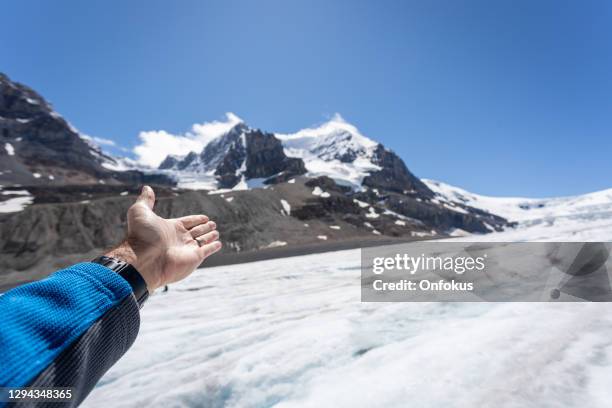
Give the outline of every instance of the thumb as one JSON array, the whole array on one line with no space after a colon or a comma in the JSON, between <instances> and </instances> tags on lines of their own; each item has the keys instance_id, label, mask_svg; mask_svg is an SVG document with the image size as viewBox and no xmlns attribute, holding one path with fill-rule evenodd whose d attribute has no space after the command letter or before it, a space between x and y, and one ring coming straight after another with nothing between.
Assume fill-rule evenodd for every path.
<instances>
[{"instance_id":1,"label":"thumb","mask_svg":"<svg viewBox=\"0 0 612 408\"><path fill-rule=\"evenodd\" d=\"M150 186L145 185L142 189L141 193L136 202L137 203L143 204L147 207L152 210L154 206L155 200L155 194L153 190Z\"/></svg>"}]
</instances>

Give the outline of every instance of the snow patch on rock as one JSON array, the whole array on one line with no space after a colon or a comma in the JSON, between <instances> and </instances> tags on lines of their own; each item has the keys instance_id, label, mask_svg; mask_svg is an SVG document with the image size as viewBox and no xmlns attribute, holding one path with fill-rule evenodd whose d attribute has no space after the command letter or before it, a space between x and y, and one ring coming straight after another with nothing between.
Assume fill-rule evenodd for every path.
<instances>
[{"instance_id":1,"label":"snow patch on rock","mask_svg":"<svg viewBox=\"0 0 612 408\"><path fill-rule=\"evenodd\" d=\"M282 199L280 201L283 208L286 214L289 215L291 214L291 206L286 200Z\"/></svg>"},{"instance_id":2,"label":"snow patch on rock","mask_svg":"<svg viewBox=\"0 0 612 408\"><path fill-rule=\"evenodd\" d=\"M329 193L324 191L318 186L317 186L313 189L312 193L313 195L323 197L321 198L326 198L330 197L330 195Z\"/></svg>"},{"instance_id":3,"label":"snow patch on rock","mask_svg":"<svg viewBox=\"0 0 612 408\"><path fill-rule=\"evenodd\" d=\"M5 147L4 145L6 151L9 156L14 156L15 154L15 150L11 143L7 143L9 142L5 143Z\"/></svg>"},{"instance_id":4,"label":"snow patch on rock","mask_svg":"<svg viewBox=\"0 0 612 408\"><path fill-rule=\"evenodd\" d=\"M272 248L286 246L287 244L288 243L284 241L280 241L276 240L278 241L274 241L265 246L265 248Z\"/></svg>"}]
</instances>

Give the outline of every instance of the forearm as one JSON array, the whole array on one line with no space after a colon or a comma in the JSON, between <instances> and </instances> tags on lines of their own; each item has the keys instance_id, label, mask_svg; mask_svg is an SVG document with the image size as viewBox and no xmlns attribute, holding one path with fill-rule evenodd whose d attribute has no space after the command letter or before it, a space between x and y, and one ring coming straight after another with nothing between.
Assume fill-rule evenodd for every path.
<instances>
[{"instance_id":1,"label":"forearm","mask_svg":"<svg viewBox=\"0 0 612 408\"><path fill-rule=\"evenodd\" d=\"M55 273L44 280L16 288L0 296L0 379L0 386L9 387L37 386L42 387L72 387L75 394L71 402L77 404L86 396L106 370L124 354L136 338L140 322L138 308L130 286L123 278L107 268L93 263L82 263Z\"/></svg>"}]
</instances>

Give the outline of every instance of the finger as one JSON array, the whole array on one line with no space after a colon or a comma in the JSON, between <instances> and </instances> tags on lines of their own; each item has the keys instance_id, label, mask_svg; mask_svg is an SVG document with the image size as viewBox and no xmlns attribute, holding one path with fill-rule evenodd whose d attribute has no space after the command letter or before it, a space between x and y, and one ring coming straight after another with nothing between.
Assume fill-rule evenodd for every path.
<instances>
[{"instance_id":1,"label":"finger","mask_svg":"<svg viewBox=\"0 0 612 408\"><path fill-rule=\"evenodd\" d=\"M193 238L196 238L212 231L216 229L216 223L213 221L209 221L209 222L202 224L192 228L189 232Z\"/></svg>"},{"instance_id":2,"label":"finger","mask_svg":"<svg viewBox=\"0 0 612 408\"><path fill-rule=\"evenodd\" d=\"M212 231L196 238L194 238L198 241L199 245L201 245L208 244L216 240L218 240L219 236L219 232L217 231Z\"/></svg>"},{"instance_id":3,"label":"finger","mask_svg":"<svg viewBox=\"0 0 612 408\"><path fill-rule=\"evenodd\" d=\"M214 242L202 246L198 248L197 249L198 254L202 260L217 252L221 249L222 245L220 241L214 241Z\"/></svg>"},{"instance_id":4,"label":"finger","mask_svg":"<svg viewBox=\"0 0 612 408\"><path fill-rule=\"evenodd\" d=\"M137 199L136 203L140 203L143 204L152 210L154 206L155 200L155 194L153 190L150 186L144 185L139 196Z\"/></svg>"},{"instance_id":5,"label":"finger","mask_svg":"<svg viewBox=\"0 0 612 408\"><path fill-rule=\"evenodd\" d=\"M203 224L209 221L209 218L205 215L188 215L190 216L181 217L177 219L180 223L181 222L186 229L190 229L198 225Z\"/></svg>"}]
</instances>

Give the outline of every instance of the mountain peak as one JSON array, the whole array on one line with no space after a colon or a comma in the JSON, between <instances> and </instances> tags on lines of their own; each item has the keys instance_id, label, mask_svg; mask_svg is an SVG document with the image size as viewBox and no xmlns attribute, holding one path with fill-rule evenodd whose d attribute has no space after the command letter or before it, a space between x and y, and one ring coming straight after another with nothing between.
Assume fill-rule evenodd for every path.
<instances>
[{"instance_id":1,"label":"mountain peak","mask_svg":"<svg viewBox=\"0 0 612 408\"><path fill-rule=\"evenodd\" d=\"M277 134L277 137L287 141L302 141L309 144L317 144L335 142L350 142L355 147L359 146L365 149L374 149L378 143L365 136L352 124L346 121L339 113L335 113L330 120L314 127L306 128L292 134Z\"/></svg>"}]
</instances>

